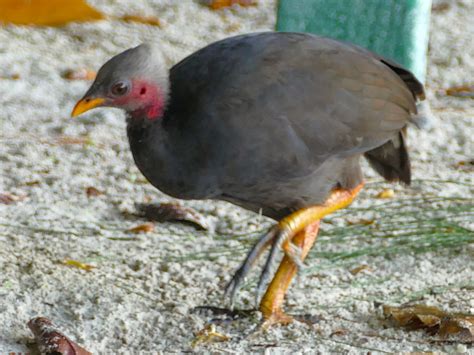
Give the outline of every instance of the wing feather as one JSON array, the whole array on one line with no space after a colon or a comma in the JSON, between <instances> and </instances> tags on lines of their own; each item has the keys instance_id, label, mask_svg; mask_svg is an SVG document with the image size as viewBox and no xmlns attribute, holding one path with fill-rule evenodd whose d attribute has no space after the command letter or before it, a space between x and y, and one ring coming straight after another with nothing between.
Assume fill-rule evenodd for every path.
<instances>
[{"instance_id":1,"label":"wing feather","mask_svg":"<svg viewBox=\"0 0 474 355\"><path fill-rule=\"evenodd\" d=\"M207 126L213 126L214 137L202 135L200 144L215 156L222 174L234 175L234 179L250 184L266 174L277 174L282 179L311 173L327 159L334 156L347 156L368 151L387 142L409 123L411 116L416 115L416 97L423 97L423 88L410 72L395 64L359 47L309 34L289 33L261 33L234 37L218 42L199 51L182 61L171 70L172 94L171 111L176 113L169 116L188 129L202 129ZM217 137L225 137L225 141L216 144ZM227 149L219 149L219 144L225 145Z\"/></svg>"}]
</instances>

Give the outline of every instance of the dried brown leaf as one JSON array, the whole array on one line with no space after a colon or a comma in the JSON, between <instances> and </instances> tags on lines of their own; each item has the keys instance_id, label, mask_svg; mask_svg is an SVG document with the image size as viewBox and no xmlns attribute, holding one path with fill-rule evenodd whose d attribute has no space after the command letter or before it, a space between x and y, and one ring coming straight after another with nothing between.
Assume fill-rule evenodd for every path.
<instances>
[{"instance_id":1,"label":"dried brown leaf","mask_svg":"<svg viewBox=\"0 0 474 355\"><path fill-rule=\"evenodd\" d=\"M465 171L470 171L474 170L474 159L470 160L465 160L457 162L454 166L457 169Z\"/></svg>"},{"instance_id":2,"label":"dried brown leaf","mask_svg":"<svg viewBox=\"0 0 474 355\"><path fill-rule=\"evenodd\" d=\"M154 229L154 224L149 222L142 224L128 229L128 232L135 233L135 234L142 233L148 233L153 231Z\"/></svg>"},{"instance_id":3,"label":"dried brown leaf","mask_svg":"<svg viewBox=\"0 0 474 355\"><path fill-rule=\"evenodd\" d=\"M121 20L128 23L139 23L154 26L161 27L161 24L159 19L155 17L144 16L136 15L125 15L119 18Z\"/></svg>"},{"instance_id":4,"label":"dried brown leaf","mask_svg":"<svg viewBox=\"0 0 474 355\"><path fill-rule=\"evenodd\" d=\"M65 265L70 266L81 269L87 271L93 271L91 270L95 268L95 266L88 264L83 263L76 260L69 259L65 259L62 263Z\"/></svg>"},{"instance_id":5,"label":"dried brown leaf","mask_svg":"<svg viewBox=\"0 0 474 355\"><path fill-rule=\"evenodd\" d=\"M57 145L92 145L93 143L90 138L90 137L86 136L82 137L78 137L68 136L63 135L58 137L57 137L54 144Z\"/></svg>"},{"instance_id":6,"label":"dried brown leaf","mask_svg":"<svg viewBox=\"0 0 474 355\"><path fill-rule=\"evenodd\" d=\"M89 21L103 19L104 17L101 13L88 5L86 1L82 0L70 0L66 1L62 0L0 0L0 24L7 23L22 25L59 26L72 22Z\"/></svg>"},{"instance_id":7,"label":"dried brown leaf","mask_svg":"<svg viewBox=\"0 0 474 355\"><path fill-rule=\"evenodd\" d=\"M350 270L349 271L352 275L356 275L361 272L363 271L367 271L372 272L373 270L370 266L363 264L365 265L361 265Z\"/></svg>"},{"instance_id":8,"label":"dried brown leaf","mask_svg":"<svg viewBox=\"0 0 474 355\"><path fill-rule=\"evenodd\" d=\"M371 225L375 223L375 219L360 219L353 221L349 220L347 221L348 225Z\"/></svg>"},{"instance_id":9,"label":"dried brown leaf","mask_svg":"<svg viewBox=\"0 0 474 355\"><path fill-rule=\"evenodd\" d=\"M63 72L61 75L64 79L71 80L82 80L91 81L95 79L97 73L95 71L87 69L82 68L80 69L69 69Z\"/></svg>"},{"instance_id":10,"label":"dried brown leaf","mask_svg":"<svg viewBox=\"0 0 474 355\"><path fill-rule=\"evenodd\" d=\"M159 222L174 221L181 221L193 224L200 229L207 230L208 226L204 217L193 209L181 205L177 203L162 203L160 204L138 204L137 207L138 213L143 217L147 219Z\"/></svg>"},{"instance_id":11,"label":"dried brown leaf","mask_svg":"<svg viewBox=\"0 0 474 355\"><path fill-rule=\"evenodd\" d=\"M389 199L394 197L395 195L395 193L393 189L388 188L383 190L376 195L376 198L383 199Z\"/></svg>"},{"instance_id":12,"label":"dried brown leaf","mask_svg":"<svg viewBox=\"0 0 474 355\"><path fill-rule=\"evenodd\" d=\"M77 136L59 135L55 137L49 137L46 139L38 137L39 138L33 137L41 143L46 144L53 146L77 145L93 146L101 148L105 145L98 143L94 142L89 136Z\"/></svg>"},{"instance_id":13,"label":"dried brown leaf","mask_svg":"<svg viewBox=\"0 0 474 355\"><path fill-rule=\"evenodd\" d=\"M396 321L398 325L407 327L411 329L417 329L422 328L428 326L433 326L433 321L429 318L423 316L435 316L438 320L445 316L445 312L442 311L435 307L428 306L424 305L418 305L408 306L394 307L384 305L383 308L384 315ZM426 325L423 320L428 321Z\"/></svg>"},{"instance_id":14,"label":"dried brown leaf","mask_svg":"<svg viewBox=\"0 0 474 355\"><path fill-rule=\"evenodd\" d=\"M76 355L91 355L91 353L71 340L58 330L50 320L44 317L37 317L32 319L28 322L28 326L33 333L41 353L42 354Z\"/></svg>"},{"instance_id":15,"label":"dried brown leaf","mask_svg":"<svg viewBox=\"0 0 474 355\"><path fill-rule=\"evenodd\" d=\"M350 332L347 329L343 328L338 328L334 330L330 335L330 337L336 336L340 336L348 334Z\"/></svg>"},{"instance_id":16,"label":"dried brown leaf","mask_svg":"<svg viewBox=\"0 0 474 355\"><path fill-rule=\"evenodd\" d=\"M384 315L389 319L393 321L399 326L405 327L411 330L420 329L425 329L431 334L437 334L442 337L446 337L451 335L467 341L474 342L474 315L469 314L451 313L446 312L436 307L421 305L411 305L395 307L384 305L383 308Z\"/></svg>"},{"instance_id":17,"label":"dried brown leaf","mask_svg":"<svg viewBox=\"0 0 474 355\"><path fill-rule=\"evenodd\" d=\"M235 5L239 5L245 7L250 6L254 6L258 3L257 2L256 0L206 0L208 1L203 1L213 10L217 10Z\"/></svg>"},{"instance_id":18,"label":"dried brown leaf","mask_svg":"<svg viewBox=\"0 0 474 355\"><path fill-rule=\"evenodd\" d=\"M99 196L104 194L104 192L99 190L96 188L92 186L90 186L86 188L86 195L89 197L94 197Z\"/></svg>"},{"instance_id":19,"label":"dried brown leaf","mask_svg":"<svg viewBox=\"0 0 474 355\"><path fill-rule=\"evenodd\" d=\"M453 316L443 319L440 325L439 334L442 337L446 337L454 334L458 334L460 338L468 340L474 343L474 315L451 315Z\"/></svg>"},{"instance_id":20,"label":"dried brown leaf","mask_svg":"<svg viewBox=\"0 0 474 355\"><path fill-rule=\"evenodd\" d=\"M465 86L454 87L446 89L446 95L451 96L457 97L461 97L474 98L474 86L470 86L464 85Z\"/></svg>"},{"instance_id":21,"label":"dried brown leaf","mask_svg":"<svg viewBox=\"0 0 474 355\"><path fill-rule=\"evenodd\" d=\"M0 79L9 80L18 80L20 79L20 75L16 73L12 74L3 76L0 76Z\"/></svg>"},{"instance_id":22,"label":"dried brown leaf","mask_svg":"<svg viewBox=\"0 0 474 355\"><path fill-rule=\"evenodd\" d=\"M24 196L18 196L13 194L7 193L0 193L0 203L3 204L9 205L22 200L26 197Z\"/></svg>"},{"instance_id":23,"label":"dried brown leaf","mask_svg":"<svg viewBox=\"0 0 474 355\"><path fill-rule=\"evenodd\" d=\"M450 9L451 7L450 3L444 2L443 3L433 4L432 9L432 11L436 13L436 12L441 13L446 11Z\"/></svg>"}]
</instances>

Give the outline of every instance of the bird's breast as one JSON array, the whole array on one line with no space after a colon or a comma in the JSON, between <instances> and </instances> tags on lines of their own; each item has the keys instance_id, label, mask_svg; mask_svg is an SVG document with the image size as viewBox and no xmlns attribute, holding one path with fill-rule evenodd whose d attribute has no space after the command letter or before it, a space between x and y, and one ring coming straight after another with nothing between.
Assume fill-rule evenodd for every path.
<instances>
[{"instance_id":1,"label":"bird's breast","mask_svg":"<svg viewBox=\"0 0 474 355\"><path fill-rule=\"evenodd\" d=\"M200 199L211 198L216 195L217 187L212 174L207 174L203 169L204 164L197 164L197 160L192 158L192 154L188 154L194 149L184 147L179 138L170 136L162 126L157 124L140 127L129 125L127 131L131 150L135 164L140 171L150 183L162 192L173 197L183 199Z\"/></svg>"}]
</instances>

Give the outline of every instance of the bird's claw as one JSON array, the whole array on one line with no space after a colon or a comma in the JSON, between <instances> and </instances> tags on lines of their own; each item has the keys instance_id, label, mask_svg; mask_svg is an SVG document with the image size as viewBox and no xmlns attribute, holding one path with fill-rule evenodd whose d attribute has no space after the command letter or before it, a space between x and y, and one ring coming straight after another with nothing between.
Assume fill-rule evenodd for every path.
<instances>
[{"instance_id":1,"label":"bird's claw","mask_svg":"<svg viewBox=\"0 0 474 355\"><path fill-rule=\"evenodd\" d=\"M287 246L284 250L285 255L289 257L292 262L297 266L298 270L304 269L305 267L303 260L302 254L303 252L301 248L290 242L288 242Z\"/></svg>"},{"instance_id":2,"label":"bird's claw","mask_svg":"<svg viewBox=\"0 0 474 355\"><path fill-rule=\"evenodd\" d=\"M236 294L245 279L249 273L253 265L261 254L270 243L272 243L276 236L278 231L277 227L273 227L265 234L260 238L247 255L243 263L235 273L230 282L226 285L224 296L230 299L230 306L233 307L235 299Z\"/></svg>"},{"instance_id":3,"label":"bird's claw","mask_svg":"<svg viewBox=\"0 0 474 355\"><path fill-rule=\"evenodd\" d=\"M266 247L271 244L271 248L258 282L255 301L257 306L264 292L272 271L274 263L278 256L278 251L282 250L299 269L303 269L304 265L302 259L302 249L290 242L294 235L291 230L276 225L260 238L247 255L243 263L235 273L231 280L226 287L224 295L230 299L230 307L233 307L237 292L246 277L249 273L251 268Z\"/></svg>"},{"instance_id":4,"label":"bird's claw","mask_svg":"<svg viewBox=\"0 0 474 355\"><path fill-rule=\"evenodd\" d=\"M235 274L231 280L227 285L224 292L224 297L229 299L229 306L231 310L234 308L234 303L236 294L244 278L240 272L239 274L240 268Z\"/></svg>"}]
</instances>

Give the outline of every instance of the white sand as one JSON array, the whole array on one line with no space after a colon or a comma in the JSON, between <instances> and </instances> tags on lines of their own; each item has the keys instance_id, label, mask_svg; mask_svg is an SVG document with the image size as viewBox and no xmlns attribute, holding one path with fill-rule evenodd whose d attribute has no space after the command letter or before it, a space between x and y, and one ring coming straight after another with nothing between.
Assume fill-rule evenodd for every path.
<instances>
[{"instance_id":1,"label":"white sand","mask_svg":"<svg viewBox=\"0 0 474 355\"><path fill-rule=\"evenodd\" d=\"M158 16L163 24L162 28L108 21L55 28L4 27L0 32L0 191L25 196L26 200L10 205L0 205L0 353L26 351L32 336L25 325L30 318L40 315L49 317L73 338L95 353L154 351L174 352L189 351L196 332L202 329L209 317L190 313L193 307L204 305L223 306L222 290L254 239L233 236L264 228L269 222L229 204L205 201L186 202L205 214L216 227L216 233L205 233L183 225L167 223L157 226L153 233L136 236L123 231L142 222L122 214L148 198L158 201L170 200L145 182L133 164L126 140L123 114L113 110L98 110L74 121L68 118L74 102L87 90L88 82L62 80L60 73L65 69L82 68L96 69L109 57L144 40L160 40L169 58L170 64L208 43L233 34L273 29L275 19L274 1L262 0L258 7L214 12L192 1L115 1L95 0L93 4L110 15L137 14ZM217 328L232 337L229 342L200 346L196 350L258 352L279 350L359 353L370 351L465 351L466 345L454 343L430 343L427 334L386 327L373 301L392 304L413 300L463 312L474 311L474 251L472 244L461 248L416 254L410 251L387 256L359 257L345 264L337 264L306 273L290 291L286 307L295 314L309 313L322 319L312 326L301 323L264 332L252 332L257 323L254 318ZM468 171L452 167L456 162L469 159L472 149L474 106L472 100L447 97L439 90L454 85L471 84L474 71L474 1L453 1L447 10L433 14L427 89L437 119L433 130L422 132L412 130L410 137L415 179L434 178L466 182L473 178ZM396 186L397 198L430 193L448 196L473 195L468 186L452 184L439 191L436 184L425 187L416 184L412 190ZM315 248L322 252L371 246L370 241L333 244L323 238ZM60 264L66 257L98 266L91 273ZM57 144L60 136L87 137L93 145ZM238 308L249 308L253 298L251 283L240 293ZM372 198L377 187L362 194L356 206L369 206L377 202ZM347 269L365 263L375 270L352 276ZM90 185L106 192L103 196L88 198L84 191ZM201 258L179 260L180 256L201 252ZM1 79L18 73L19 80ZM316 258L310 258L307 265L318 265ZM344 224L345 218L336 218L333 223ZM339 329L346 329L342 334L330 336Z\"/></svg>"}]
</instances>

